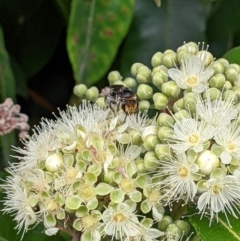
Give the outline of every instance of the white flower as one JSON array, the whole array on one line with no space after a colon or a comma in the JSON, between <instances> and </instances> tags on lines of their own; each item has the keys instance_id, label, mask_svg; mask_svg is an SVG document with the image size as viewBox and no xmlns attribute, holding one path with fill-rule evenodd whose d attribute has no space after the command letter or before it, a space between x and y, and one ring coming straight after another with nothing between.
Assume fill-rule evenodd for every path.
<instances>
[{"instance_id":1,"label":"white flower","mask_svg":"<svg viewBox=\"0 0 240 241\"><path fill-rule=\"evenodd\" d=\"M194 55L190 55L187 59L183 60L182 61L182 70L181 70L176 67L168 70L168 74L172 80L176 81L176 83L179 87L183 89L187 89L190 88L193 92L198 93L202 93L207 87L207 83L210 78L213 74L214 70L210 67L205 68L204 61L202 60L198 57Z\"/></svg>"},{"instance_id":2,"label":"white flower","mask_svg":"<svg viewBox=\"0 0 240 241\"><path fill-rule=\"evenodd\" d=\"M15 229L17 229L18 233L23 229L22 239L24 234L28 231L29 227L30 226L34 224L37 225L40 221L40 217L41 213L39 212L35 212L29 202L29 198L27 190L23 182L23 178L21 177L17 171L14 171L10 169L8 169L11 174L13 174L13 176L9 176L4 184L0 186L5 190L6 196L4 202L4 208L1 210L5 213L9 213L14 216L13 220L17 222Z\"/></svg>"},{"instance_id":3,"label":"white flower","mask_svg":"<svg viewBox=\"0 0 240 241\"><path fill-rule=\"evenodd\" d=\"M232 123L227 127L223 127L218 130L215 134L214 140L215 140L218 145L222 146L223 150L221 154L220 155L221 161L225 164L229 164L231 161L232 157L234 157L239 160L240 160L240 127L236 124L238 123Z\"/></svg>"},{"instance_id":4,"label":"white flower","mask_svg":"<svg viewBox=\"0 0 240 241\"><path fill-rule=\"evenodd\" d=\"M207 123L203 121L199 121L196 119L186 118L184 119L176 122L173 127L174 129L174 134L169 136L169 139L170 145L173 149L174 150L179 153L183 153L189 149L193 149L197 153L201 152L204 148L204 144L213 137L215 130L215 128L206 124Z\"/></svg>"},{"instance_id":5,"label":"white flower","mask_svg":"<svg viewBox=\"0 0 240 241\"><path fill-rule=\"evenodd\" d=\"M200 117L201 119L206 121L209 125L211 125L215 127L225 126L229 124L230 124L231 120L235 119L237 117L238 111L236 107L235 107L233 103L235 95L234 95L230 98L228 98L224 100L222 100L222 96L220 95L218 99L211 101L209 94L206 95L206 100L203 100L199 94L197 98L196 108L196 112Z\"/></svg>"},{"instance_id":6,"label":"white flower","mask_svg":"<svg viewBox=\"0 0 240 241\"><path fill-rule=\"evenodd\" d=\"M106 235L110 235L112 238L120 239L121 241L125 239L125 238L129 239L130 237L135 236L142 235L142 232L143 226L139 221L137 216L134 212L134 210L131 210L129 206L127 204L123 203L119 203L116 208L108 208L104 211L102 215L103 224L103 231L104 231Z\"/></svg>"},{"instance_id":7,"label":"white flower","mask_svg":"<svg viewBox=\"0 0 240 241\"><path fill-rule=\"evenodd\" d=\"M194 198L197 192L197 187L193 179L198 179L202 176L197 173L198 169L197 165L188 161L185 154L176 154L176 157L170 156L165 160L160 162L160 166L156 174L155 173L156 177L167 177L155 185L160 185L161 190L165 191L164 195L161 199L166 200L166 205L171 203L175 201L179 201L180 199L185 200L186 203Z\"/></svg>"},{"instance_id":8,"label":"white flower","mask_svg":"<svg viewBox=\"0 0 240 241\"><path fill-rule=\"evenodd\" d=\"M207 210L209 210L210 216L210 226L215 214L218 221L218 213L222 212L224 213L228 223L230 227L230 224L227 216L227 212L231 214L236 218L238 218L235 211L239 214L238 206L240 199L240 183L238 178L234 176L230 175L226 175L224 171L220 168L216 168L212 173L209 180L203 180L199 181L198 186L198 190L203 192L198 200L197 207L202 214L201 217L204 215Z\"/></svg>"}]
</instances>

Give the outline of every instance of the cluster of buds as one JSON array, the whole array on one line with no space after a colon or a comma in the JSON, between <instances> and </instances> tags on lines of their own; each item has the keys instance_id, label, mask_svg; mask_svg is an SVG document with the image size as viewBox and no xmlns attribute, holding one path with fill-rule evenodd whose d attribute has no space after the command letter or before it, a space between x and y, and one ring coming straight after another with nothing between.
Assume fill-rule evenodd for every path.
<instances>
[{"instance_id":1,"label":"cluster of buds","mask_svg":"<svg viewBox=\"0 0 240 241\"><path fill-rule=\"evenodd\" d=\"M15 129L21 130L20 131L19 136L20 138L24 138L26 136L27 132L29 129L28 120L28 116L24 114L20 113L20 106L18 105L14 105L14 104L11 98L7 98L4 103L0 104L0 136L7 134L11 132Z\"/></svg>"},{"instance_id":2,"label":"cluster of buds","mask_svg":"<svg viewBox=\"0 0 240 241\"><path fill-rule=\"evenodd\" d=\"M91 104L84 100L80 107L68 107L67 112L60 112L60 116L55 121L43 120L32 136L24 141L25 149L15 148L21 162L7 168L10 175L2 186L6 194L4 211L15 215L15 219L18 223L17 228L26 231L33 225L43 222L46 235L53 235L60 229L70 233L75 240L89 241L94 240L98 241L105 237L110 237L122 241L189 240L190 225L181 217L188 214L188 207L191 202L200 218L207 214L211 222L216 221L220 212L224 213L229 226L228 215L238 216L238 207L240 200L240 112L239 104L240 92L239 78L240 66L228 63L226 59L215 60L209 51L200 48L196 43L190 42L178 48L176 52L168 50L163 53L158 52L152 58L153 70L139 63L134 64L131 69L134 78L123 79L117 71L111 72L108 77L110 85L122 85L128 88L137 88L136 92L139 102L139 112L128 116L120 110L113 113L112 109L104 107L104 96L109 95L109 88L103 89L101 96L95 87L88 89L82 84L75 87L74 91L79 97L88 99ZM146 113L150 109L155 109L158 114L150 119Z\"/></svg>"}]
</instances>

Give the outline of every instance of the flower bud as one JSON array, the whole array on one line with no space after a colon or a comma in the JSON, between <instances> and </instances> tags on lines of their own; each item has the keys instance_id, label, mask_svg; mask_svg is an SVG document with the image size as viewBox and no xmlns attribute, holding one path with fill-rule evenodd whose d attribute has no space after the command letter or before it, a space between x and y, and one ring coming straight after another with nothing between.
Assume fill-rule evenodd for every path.
<instances>
[{"instance_id":1,"label":"flower bud","mask_svg":"<svg viewBox=\"0 0 240 241\"><path fill-rule=\"evenodd\" d=\"M87 86L84 84L77 84L79 85L75 85L73 91L73 93L77 96L81 98L84 98L85 94L87 90Z\"/></svg>"},{"instance_id":2,"label":"flower bud","mask_svg":"<svg viewBox=\"0 0 240 241\"><path fill-rule=\"evenodd\" d=\"M234 86L232 89L236 94L239 100L240 100L240 86Z\"/></svg>"},{"instance_id":3,"label":"flower bud","mask_svg":"<svg viewBox=\"0 0 240 241\"><path fill-rule=\"evenodd\" d=\"M232 89L232 85L231 82L227 81L225 81L224 88L225 89L230 90L228 89Z\"/></svg>"},{"instance_id":4,"label":"flower bud","mask_svg":"<svg viewBox=\"0 0 240 241\"><path fill-rule=\"evenodd\" d=\"M162 143L168 143L168 139L169 135L174 135L174 133L173 129L165 126L161 126L163 127L160 127L158 133L158 137Z\"/></svg>"},{"instance_id":5,"label":"flower bud","mask_svg":"<svg viewBox=\"0 0 240 241\"><path fill-rule=\"evenodd\" d=\"M45 166L47 170L47 171L52 172L58 171L62 166L63 164L63 157L61 153L54 153L47 157L45 164Z\"/></svg>"},{"instance_id":6,"label":"flower bud","mask_svg":"<svg viewBox=\"0 0 240 241\"><path fill-rule=\"evenodd\" d=\"M131 72L133 76L136 76L138 74L138 70L141 66L145 66L141 63L134 63L131 67Z\"/></svg>"},{"instance_id":7,"label":"flower bud","mask_svg":"<svg viewBox=\"0 0 240 241\"><path fill-rule=\"evenodd\" d=\"M158 137L159 136L153 135L148 135L144 140L144 141L143 145L146 150L149 151L153 151L156 145L160 143L160 141Z\"/></svg>"},{"instance_id":8,"label":"flower bud","mask_svg":"<svg viewBox=\"0 0 240 241\"><path fill-rule=\"evenodd\" d=\"M156 72L152 74L152 81L155 86L160 90L161 90L161 87L162 85L165 81L165 76L163 79L163 75L161 73L157 72Z\"/></svg>"},{"instance_id":9,"label":"flower bud","mask_svg":"<svg viewBox=\"0 0 240 241\"><path fill-rule=\"evenodd\" d=\"M183 109L184 110L180 110L174 114L174 119L178 121L180 121L184 119L185 118L189 118L190 117L189 112Z\"/></svg>"},{"instance_id":10,"label":"flower bud","mask_svg":"<svg viewBox=\"0 0 240 241\"><path fill-rule=\"evenodd\" d=\"M114 81L111 85L122 85L126 87L124 82L120 80L118 80Z\"/></svg>"},{"instance_id":11,"label":"flower bud","mask_svg":"<svg viewBox=\"0 0 240 241\"><path fill-rule=\"evenodd\" d=\"M162 220L158 223L158 227L160 231L166 231L167 227L173 222L172 218L169 216L163 216Z\"/></svg>"},{"instance_id":12,"label":"flower bud","mask_svg":"<svg viewBox=\"0 0 240 241\"><path fill-rule=\"evenodd\" d=\"M184 101L184 107L185 109L191 111L189 112L194 113L196 110L196 97L194 93L190 92L185 94L183 99Z\"/></svg>"},{"instance_id":13,"label":"flower bud","mask_svg":"<svg viewBox=\"0 0 240 241\"><path fill-rule=\"evenodd\" d=\"M124 79L123 82L124 83L126 87L131 89L137 86L137 83L135 79L130 77L128 77Z\"/></svg>"},{"instance_id":14,"label":"flower bud","mask_svg":"<svg viewBox=\"0 0 240 241\"><path fill-rule=\"evenodd\" d=\"M137 96L138 96L140 100L144 100L152 98L153 95L153 91L152 87L146 84L140 84L137 89Z\"/></svg>"},{"instance_id":15,"label":"flower bud","mask_svg":"<svg viewBox=\"0 0 240 241\"><path fill-rule=\"evenodd\" d=\"M233 103L236 103L234 104L238 103L238 97L235 92L234 90L226 90L223 94L222 96L223 100L230 98L234 98Z\"/></svg>"},{"instance_id":16,"label":"flower bud","mask_svg":"<svg viewBox=\"0 0 240 241\"><path fill-rule=\"evenodd\" d=\"M204 61L205 66L210 66L208 65L212 64L214 59L212 54L210 52L203 50L201 51L199 51L196 55L203 61Z\"/></svg>"},{"instance_id":17,"label":"flower bud","mask_svg":"<svg viewBox=\"0 0 240 241\"><path fill-rule=\"evenodd\" d=\"M230 65L226 67L225 74L227 80L231 82L231 84L233 84L235 80L236 81L238 77L238 72L234 66Z\"/></svg>"},{"instance_id":18,"label":"flower bud","mask_svg":"<svg viewBox=\"0 0 240 241\"><path fill-rule=\"evenodd\" d=\"M189 57L189 53L185 50L180 50L182 51L177 52L177 57L178 63L182 63L182 61L183 61Z\"/></svg>"},{"instance_id":19,"label":"flower bud","mask_svg":"<svg viewBox=\"0 0 240 241\"><path fill-rule=\"evenodd\" d=\"M139 112L143 112L149 109L150 107L150 102L147 100L142 100L138 102L138 109L141 111Z\"/></svg>"},{"instance_id":20,"label":"flower bud","mask_svg":"<svg viewBox=\"0 0 240 241\"><path fill-rule=\"evenodd\" d=\"M166 78L163 80L167 81L168 79L168 70L165 66L161 65L160 66L154 67L152 71L152 75L153 74L157 72L158 72L163 76L161 77Z\"/></svg>"},{"instance_id":21,"label":"flower bud","mask_svg":"<svg viewBox=\"0 0 240 241\"><path fill-rule=\"evenodd\" d=\"M224 67L224 70L229 64L228 60L225 59L225 58L221 58L216 61L220 62Z\"/></svg>"},{"instance_id":22,"label":"flower bud","mask_svg":"<svg viewBox=\"0 0 240 241\"><path fill-rule=\"evenodd\" d=\"M181 92L181 90L178 86L175 81L169 81L167 82L162 84L162 85L161 89L163 94L164 94L168 97L178 97Z\"/></svg>"},{"instance_id":23,"label":"flower bud","mask_svg":"<svg viewBox=\"0 0 240 241\"><path fill-rule=\"evenodd\" d=\"M180 111L180 110L185 108L184 105L184 101L182 97L181 99L179 99L176 101L175 102L173 105L173 109L175 113L176 112Z\"/></svg>"},{"instance_id":24,"label":"flower bud","mask_svg":"<svg viewBox=\"0 0 240 241\"><path fill-rule=\"evenodd\" d=\"M143 141L142 143L142 137L140 133L136 130L132 130L130 133L131 139L132 142L130 142L134 145L138 145L138 146L142 145Z\"/></svg>"},{"instance_id":25,"label":"flower bud","mask_svg":"<svg viewBox=\"0 0 240 241\"><path fill-rule=\"evenodd\" d=\"M211 67L214 71L214 75L217 74L221 74L219 73L223 74L225 69L225 67L221 62L217 60L218 61L213 62L213 65L212 63Z\"/></svg>"},{"instance_id":26,"label":"flower bud","mask_svg":"<svg viewBox=\"0 0 240 241\"><path fill-rule=\"evenodd\" d=\"M169 145L167 144L157 144L155 147L155 151L156 155L159 160L163 160L170 156L171 154L171 150Z\"/></svg>"},{"instance_id":27,"label":"flower bud","mask_svg":"<svg viewBox=\"0 0 240 241\"><path fill-rule=\"evenodd\" d=\"M219 160L217 156L211 151L207 150L206 150L201 153L200 154L196 162L200 170L200 173L207 175L211 174L212 171L219 166Z\"/></svg>"},{"instance_id":28,"label":"flower bud","mask_svg":"<svg viewBox=\"0 0 240 241\"><path fill-rule=\"evenodd\" d=\"M157 119L157 122L159 126L163 126L170 127L174 124L174 119L169 114L165 113L160 113Z\"/></svg>"},{"instance_id":29,"label":"flower bud","mask_svg":"<svg viewBox=\"0 0 240 241\"><path fill-rule=\"evenodd\" d=\"M157 126L149 126L145 128L142 134L142 140L145 141L145 138L149 135L153 135L157 136L159 127Z\"/></svg>"},{"instance_id":30,"label":"flower bud","mask_svg":"<svg viewBox=\"0 0 240 241\"><path fill-rule=\"evenodd\" d=\"M203 99L207 99L207 95L209 99L210 98L211 101L213 101L217 99L219 99L219 98L221 95L221 91L219 89L215 88L208 88L210 89L206 89L203 94Z\"/></svg>"},{"instance_id":31,"label":"flower bud","mask_svg":"<svg viewBox=\"0 0 240 241\"><path fill-rule=\"evenodd\" d=\"M182 46L178 47L177 52L177 53L183 50L184 51L185 51L190 54L196 54L199 48L198 44L197 44L194 42L187 42L189 43L184 43Z\"/></svg>"},{"instance_id":32,"label":"flower bud","mask_svg":"<svg viewBox=\"0 0 240 241\"><path fill-rule=\"evenodd\" d=\"M161 65L161 61L163 56L163 54L164 53L158 52L154 54L151 60L152 67L160 66Z\"/></svg>"},{"instance_id":33,"label":"flower bud","mask_svg":"<svg viewBox=\"0 0 240 241\"><path fill-rule=\"evenodd\" d=\"M141 83L147 83L151 81L151 70L146 66L143 65L138 69L136 77L138 82Z\"/></svg>"},{"instance_id":34,"label":"flower bud","mask_svg":"<svg viewBox=\"0 0 240 241\"><path fill-rule=\"evenodd\" d=\"M179 229L185 234L189 234L188 233L190 229L190 225L186 222L182 220L177 220L173 222L175 223L173 224L176 224Z\"/></svg>"},{"instance_id":35,"label":"flower bud","mask_svg":"<svg viewBox=\"0 0 240 241\"><path fill-rule=\"evenodd\" d=\"M149 171L153 171L156 170L157 166L158 168L158 161L159 163L157 156L156 156L154 151L150 151L146 152L146 153L144 157L144 164L145 168Z\"/></svg>"},{"instance_id":36,"label":"flower bud","mask_svg":"<svg viewBox=\"0 0 240 241\"><path fill-rule=\"evenodd\" d=\"M167 237L171 237L171 240L176 240L176 241L181 239L182 233L180 229L178 228L176 224L171 224L167 227L166 231L166 235Z\"/></svg>"},{"instance_id":37,"label":"flower bud","mask_svg":"<svg viewBox=\"0 0 240 241\"><path fill-rule=\"evenodd\" d=\"M177 60L177 56L175 52L173 51L166 52L166 50L163 55L162 61L162 65L163 65L168 68L170 68L174 67L175 64Z\"/></svg>"},{"instance_id":38,"label":"flower bud","mask_svg":"<svg viewBox=\"0 0 240 241\"><path fill-rule=\"evenodd\" d=\"M136 161L135 159L135 163L137 167L138 173L145 173L146 171L145 165L144 164L144 160L140 158L139 157Z\"/></svg>"},{"instance_id":39,"label":"flower bud","mask_svg":"<svg viewBox=\"0 0 240 241\"><path fill-rule=\"evenodd\" d=\"M215 75L214 75L210 78L209 83L210 87L214 87L220 89L220 91L223 87L225 83L226 79L224 74L220 73Z\"/></svg>"},{"instance_id":40,"label":"flower bud","mask_svg":"<svg viewBox=\"0 0 240 241\"><path fill-rule=\"evenodd\" d=\"M111 86L115 81L122 80L122 77L118 71L111 71L108 75L108 80Z\"/></svg>"},{"instance_id":41,"label":"flower bud","mask_svg":"<svg viewBox=\"0 0 240 241\"><path fill-rule=\"evenodd\" d=\"M94 86L92 87L87 90L85 95L87 100L95 101L99 96L99 91L97 87Z\"/></svg>"},{"instance_id":42,"label":"flower bud","mask_svg":"<svg viewBox=\"0 0 240 241\"><path fill-rule=\"evenodd\" d=\"M168 99L164 94L157 92L159 93L155 93L153 96L154 107L159 110L161 110L165 108L166 108L166 107L168 104Z\"/></svg>"}]
</instances>

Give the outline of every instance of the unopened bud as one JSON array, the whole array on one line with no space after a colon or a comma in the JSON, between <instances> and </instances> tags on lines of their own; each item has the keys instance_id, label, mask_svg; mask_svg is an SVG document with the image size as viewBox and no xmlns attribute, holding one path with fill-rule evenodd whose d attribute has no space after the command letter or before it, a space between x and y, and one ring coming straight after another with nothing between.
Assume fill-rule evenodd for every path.
<instances>
[{"instance_id":1,"label":"unopened bud","mask_svg":"<svg viewBox=\"0 0 240 241\"><path fill-rule=\"evenodd\" d=\"M182 46L178 47L177 52L177 53L183 50L184 51L185 51L190 54L196 54L199 48L198 44L197 44L194 42L187 42L189 43L184 43Z\"/></svg>"},{"instance_id":2,"label":"unopened bud","mask_svg":"<svg viewBox=\"0 0 240 241\"><path fill-rule=\"evenodd\" d=\"M178 228L176 224L170 224L166 230L166 233L167 237L171 237L171 240L176 240L176 241L181 239L182 235L182 233L180 229Z\"/></svg>"},{"instance_id":3,"label":"unopened bud","mask_svg":"<svg viewBox=\"0 0 240 241\"><path fill-rule=\"evenodd\" d=\"M186 118L189 118L190 116L188 111L183 109L184 110L181 110L175 113L174 115L174 119L178 121L180 121Z\"/></svg>"},{"instance_id":4,"label":"unopened bud","mask_svg":"<svg viewBox=\"0 0 240 241\"><path fill-rule=\"evenodd\" d=\"M151 70L146 66L143 65L138 69L136 77L138 82L141 83L147 83L151 81Z\"/></svg>"},{"instance_id":5,"label":"unopened bud","mask_svg":"<svg viewBox=\"0 0 240 241\"><path fill-rule=\"evenodd\" d=\"M225 73L226 79L232 83L233 84L236 80L238 76L238 72L239 73L237 69L231 64L230 65L226 67Z\"/></svg>"},{"instance_id":6,"label":"unopened bud","mask_svg":"<svg viewBox=\"0 0 240 241\"><path fill-rule=\"evenodd\" d=\"M225 67L221 62L217 60L217 61L214 62L211 66L211 67L214 71L214 74L217 74L222 73L223 75L225 68Z\"/></svg>"},{"instance_id":7,"label":"unopened bud","mask_svg":"<svg viewBox=\"0 0 240 241\"><path fill-rule=\"evenodd\" d=\"M124 79L123 82L124 83L126 87L131 89L137 86L137 84L136 80L130 77L128 77Z\"/></svg>"},{"instance_id":8,"label":"unopened bud","mask_svg":"<svg viewBox=\"0 0 240 241\"><path fill-rule=\"evenodd\" d=\"M212 54L210 52L203 50L201 52L200 50L197 54L198 57L203 61L204 61L205 66L210 66L208 65L212 64L214 59Z\"/></svg>"},{"instance_id":9,"label":"unopened bud","mask_svg":"<svg viewBox=\"0 0 240 241\"><path fill-rule=\"evenodd\" d=\"M152 98L153 94L153 90L152 87L146 84L140 84L138 87L137 92L137 96L138 96L140 100L144 100Z\"/></svg>"},{"instance_id":10,"label":"unopened bud","mask_svg":"<svg viewBox=\"0 0 240 241\"><path fill-rule=\"evenodd\" d=\"M168 99L164 94L157 92L159 93L155 93L153 96L154 107L159 110L161 110L165 108L166 108L166 107L168 104Z\"/></svg>"},{"instance_id":11,"label":"unopened bud","mask_svg":"<svg viewBox=\"0 0 240 241\"><path fill-rule=\"evenodd\" d=\"M47 170L47 171L52 172L58 171L62 166L63 164L63 155L59 153L54 153L47 157L46 161L45 166Z\"/></svg>"},{"instance_id":12,"label":"unopened bud","mask_svg":"<svg viewBox=\"0 0 240 241\"><path fill-rule=\"evenodd\" d=\"M234 104L238 103L238 97L235 92L234 90L226 90L223 94L222 96L223 100L230 98L232 98L230 99L234 98L233 101L233 103L236 103Z\"/></svg>"},{"instance_id":13,"label":"unopened bud","mask_svg":"<svg viewBox=\"0 0 240 241\"><path fill-rule=\"evenodd\" d=\"M161 61L163 56L163 54L164 53L158 52L154 54L151 60L152 67L160 66L161 65Z\"/></svg>"},{"instance_id":14,"label":"unopened bud","mask_svg":"<svg viewBox=\"0 0 240 241\"><path fill-rule=\"evenodd\" d=\"M171 115L170 115L166 113L160 113L157 119L157 122L160 127L163 126L170 127L174 124L174 120Z\"/></svg>"},{"instance_id":15,"label":"unopened bud","mask_svg":"<svg viewBox=\"0 0 240 241\"><path fill-rule=\"evenodd\" d=\"M175 52L171 51L172 52L166 52L165 50L165 52L162 59L162 65L163 65L168 68L170 68L174 67L177 60L177 54Z\"/></svg>"},{"instance_id":16,"label":"unopened bud","mask_svg":"<svg viewBox=\"0 0 240 241\"><path fill-rule=\"evenodd\" d=\"M181 233L187 234L188 234L188 233L190 229L190 225L186 222L182 220L177 220L173 222L175 223L173 224L176 224L178 228L183 232Z\"/></svg>"},{"instance_id":17,"label":"unopened bud","mask_svg":"<svg viewBox=\"0 0 240 241\"><path fill-rule=\"evenodd\" d=\"M84 98L85 94L87 90L87 86L84 84L79 84L75 86L74 85L73 93L77 96L81 98Z\"/></svg>"},{"instance_id":18,"label":"unopened bud","mask_svg":"<svg viewBox=\"0 0 240 241\"><path fill-rule=\"evenodd\" d=\"M158 133L158 137L162 143L168 143L168 141L169 135L173 136L174 134L174 133L173 129L165 126L161 126L163 127L160 127Z\"/></svg>"},{"instance_id":19,"label":"unopened bud","mask_svg":"<svg viewBox=\"0 0 240 241\"><path fill-rule=\"evenodd\" d=\"M139 112L143 112L149 109L150 107L150 102L147 100L142 100L138 102L138 109L141 111Z\"/></svg>"},{"instance_id":20,"label":"unopened bud","mask_svg":"<svg viewBox=\"0 0 240 241\"><path fill-rule=\"evenodd\" d=\"M156 156L154 151L150 151L146 152L146 153L144 157L144 164L145 168L149 171L153 171L157 169L158 165L158 161L159 163L157 156Z\"/></svg>"},{"instance_id":21,"label":"unopened bud","mask_svg":"<svg viewBox=\"0 0 240 241\"><path fill-rule=\"evenodd\" d=\"M224 74L220 73L215 75L214 75L210 78L209 83L210 87L214 87L220 89L222 89L225 83L226 79Z\"/></svg>"},{"instance_id":22,"label":"unopened bud","mask_svg":"<svg viewBox=\"0 0 240 241\"><path fill-rule=\"evenodd\" d=\"M114 85L112 84L116 81L122 80L122 77L118 71L111 71L108 75L108 80L110 85Z\"/></svg>"},{"instance_id":23,"label":"unopened bud","mask_svg":"<svg viewBox=\"0 0 240 241\"><path fill-rule=\"evenodd\" d=\"M155 146L155 150L156 156L157 156L159 160L164 160L169 157L169 154L170 156L172 152L169 145L167 144L158 144Z\"/></svg>"},{"instance_id":24,"label":"unopened bud","mask_svg":"<svg viewBox=\"0 0 240 241\"><path fill-rule=\"evenodd\" d=\"M169 216L163 216L162 220L158 223L158 227L160 231L166 231L167 227L173 222L172 218Z\"/></svg>"},{"instance_id":25,"label":"unopened bud","mask_svg":"<svg viewBox=\"0 0 240 241\"><path fill-rule=\"evenodd\" d=\"M86 92L85 96L87 100L95 101L99 96L99 91L97 87L93 86L94 87L89 88Z\"/></svg>"},{"instance_id":26,"label":"unopened bud","mask_svg":"<svg viewBox=\"0 0 240 241\"><path fill-rule=\"evenodd\" d=\"M221 95L221 91L219 89L215 88L210 88L206 90L205 90L203 94L203 99L207 99L207 96L210 100L211 101L215 101L213 100L219 99L219 98Z\"/></svg>"},{"instance_id":27,"label":"unopened bud","mask_svg":"<svg viewBox=\"0 0 240 241\"><path fill-rule=\"evenodd\" d=\"M173 107L174 112L176 112L181 111L179 110L186 108L184 106L184 102L183 98L182 98L178 99L178 100L174 102Z\"/></svg>"},{"instance_id":28,"label":"unopened bud","mask_svg":"<svg viewBox=\"0 0 240 241\"><path fill-rule=\"evenodd\" d=\"M167 82L162 84L161 91L162 89L162 93L169 97L178 97L181 92L181 90L178 86L175 81L169 81Z\"/></svg>"},{"instance_id":29,"label":"unopened bud","mask_svg":"<svg viewBox=\"0 0 240 241\"><path fill-rule=\"evenodd\" d=\"M131 72L133 76L136 76L138 72L138 70L141 66L145 66L141 63L134 63L131 67Z\"/></svg>"},{"instance_id":30,"label":"unopened bud","mask_svg":"<svg viewBox=\"0 0 240 241\"><path fill-rule=\"evenodd\" d=\"M143 147L144 145L144 148L148 151L153 151L156 145L160 143L160 141L158 137L159 136L154 135L148 135L144 140Z\"/></svg>"}]
</instances>

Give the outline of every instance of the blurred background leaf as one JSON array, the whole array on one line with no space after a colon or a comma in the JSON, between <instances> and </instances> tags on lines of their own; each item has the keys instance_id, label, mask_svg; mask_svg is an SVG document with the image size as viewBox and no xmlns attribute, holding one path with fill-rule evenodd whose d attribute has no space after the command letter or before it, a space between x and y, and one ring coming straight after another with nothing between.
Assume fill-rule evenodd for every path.
<instances>
[{"instance_id":1,"label":"blurred background leaf","mask_svg":"<svg viewBox=\"0 0 240 241\"><path fill-rule=\"evenodd\" d=\"M69 21L68 30L67 42L69 58L72 64L75 79L77 83L83 83L89 86L95 83L106 73L115 57L119 46L126 34L131 22L133 11L133 0L123 0L119 1L113 0L108 0L100 1L94 0L90 1L72 0L72 7Z\"/></svg>"}]
</instances>

